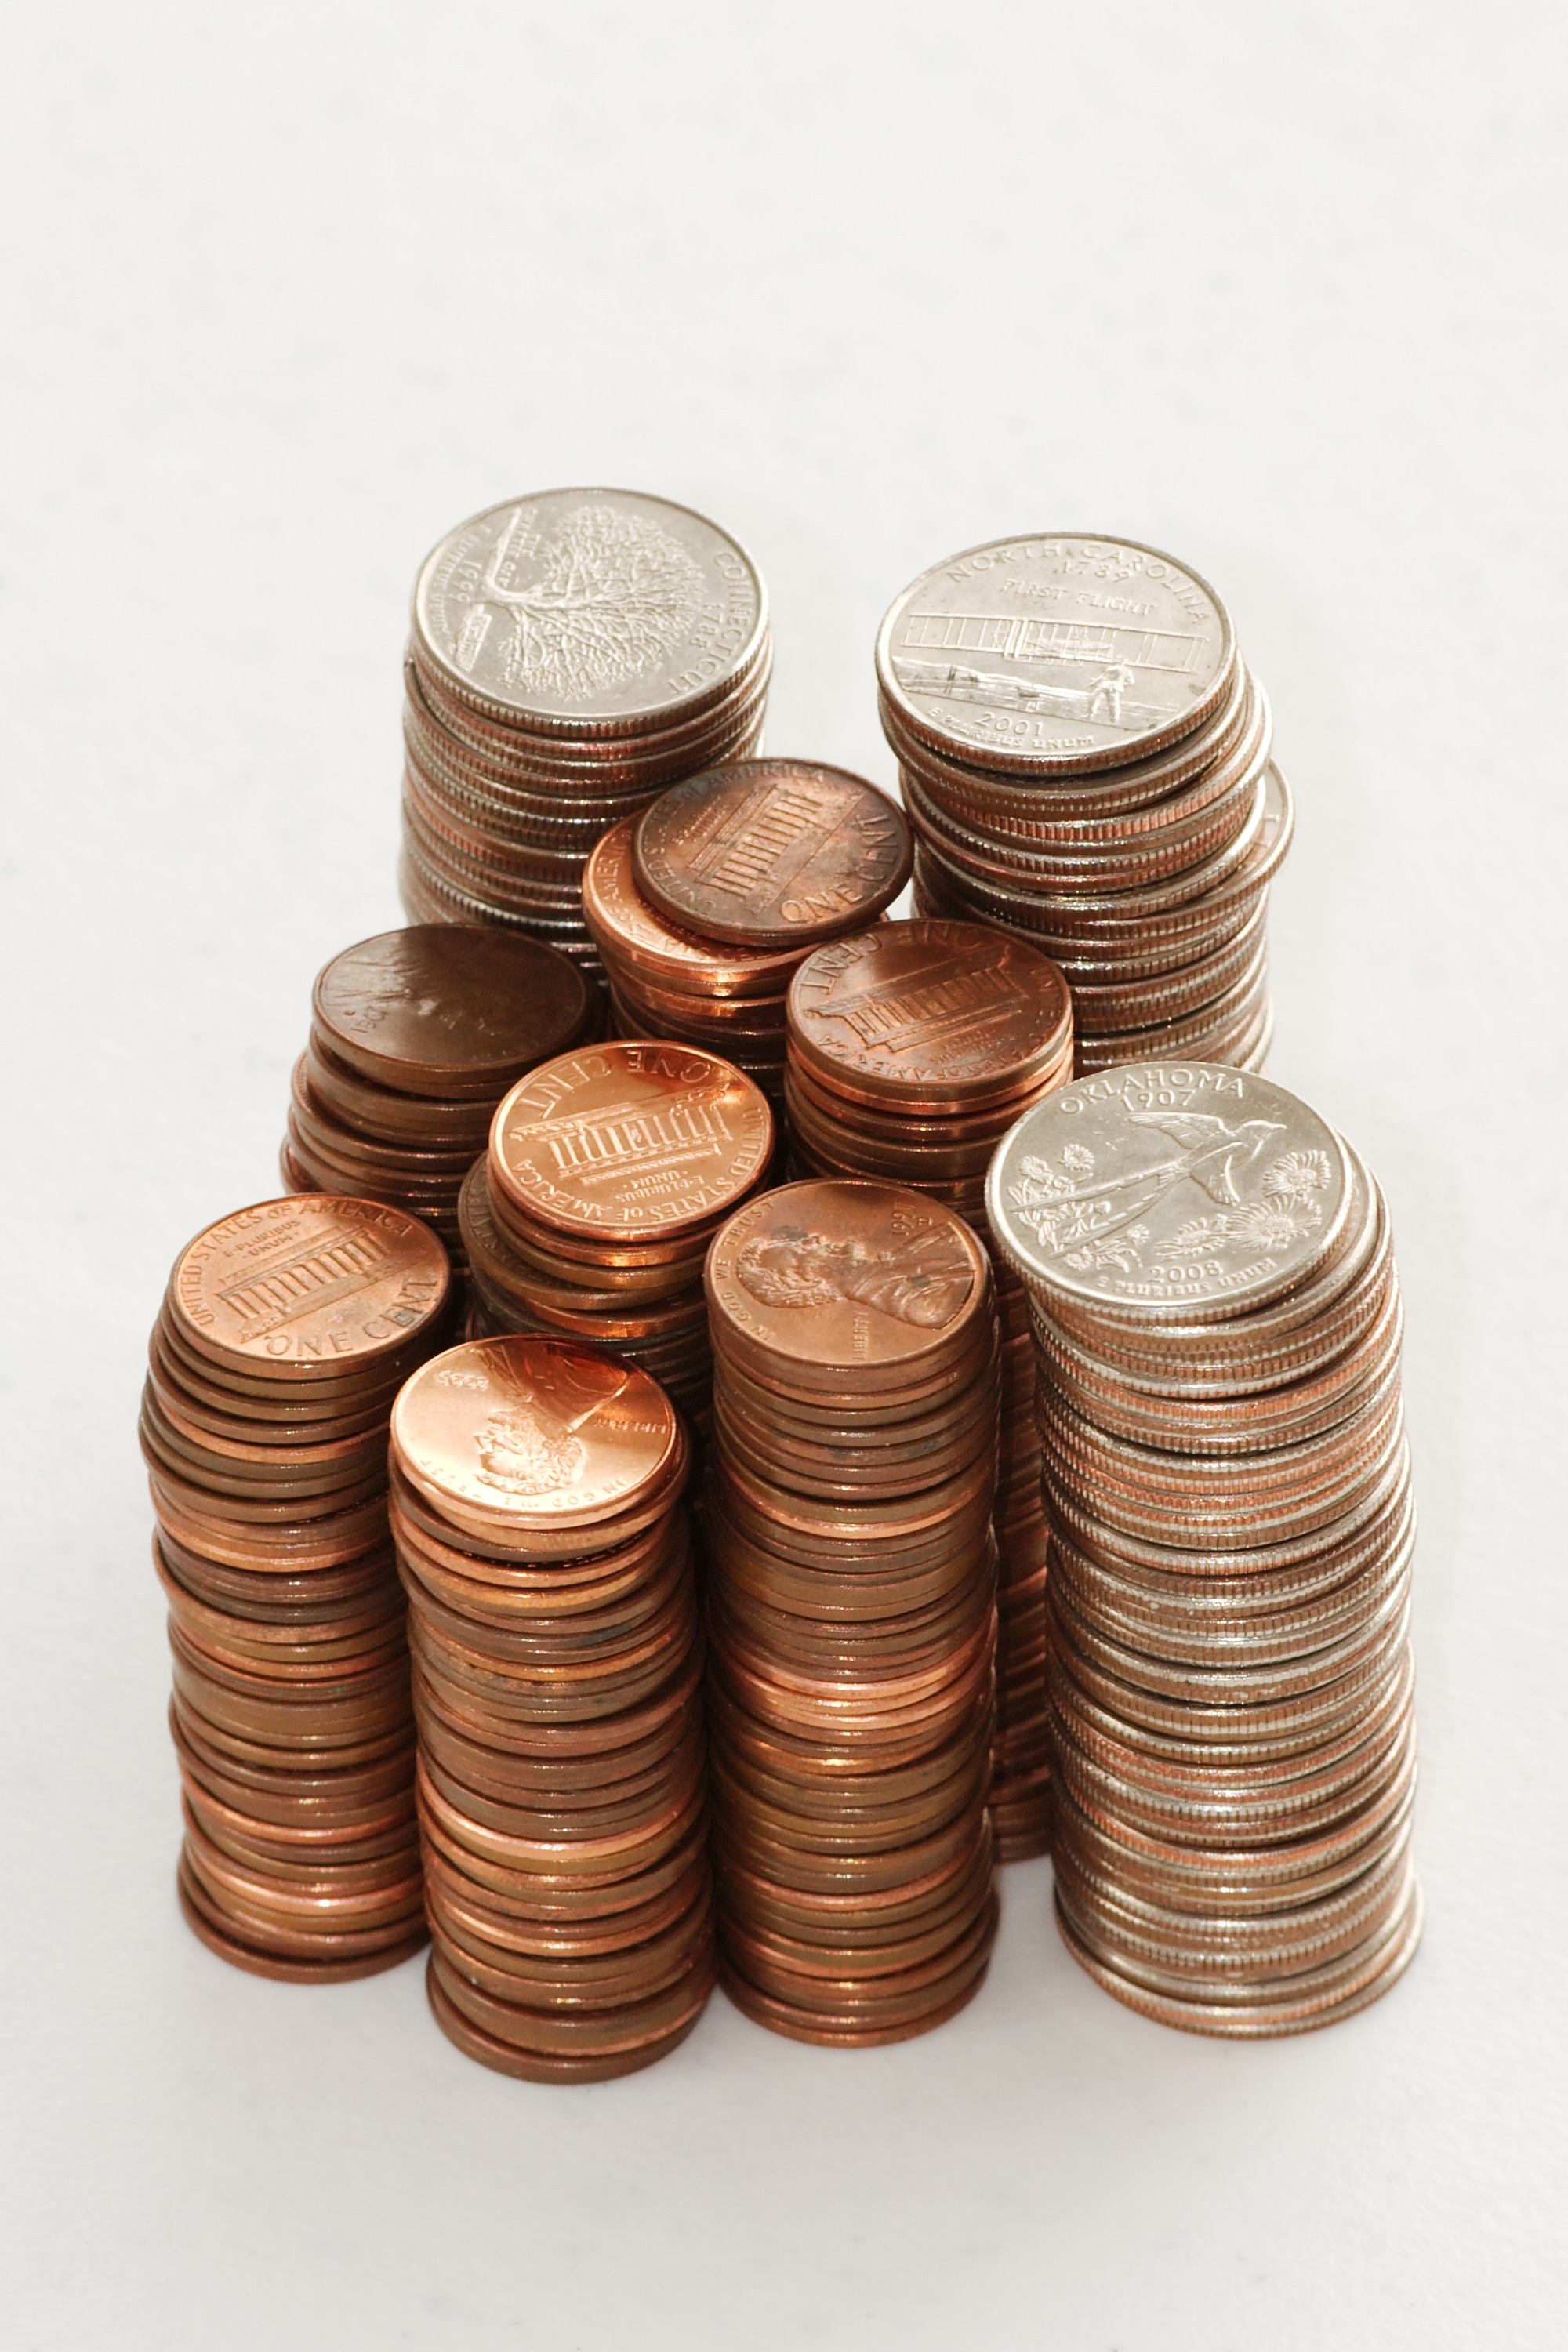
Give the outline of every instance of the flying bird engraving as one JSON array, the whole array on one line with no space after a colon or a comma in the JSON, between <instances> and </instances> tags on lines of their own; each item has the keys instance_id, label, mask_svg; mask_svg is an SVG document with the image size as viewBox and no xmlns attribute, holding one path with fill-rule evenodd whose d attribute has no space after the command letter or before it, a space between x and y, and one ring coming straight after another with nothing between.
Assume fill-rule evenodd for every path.
<instances>
[{"instance_id":1,"label":"flying bird engraving","mask_svg":"<svg viewBox=\"0 0 1568 2352\"><path fill-rule=\"evenodd\" d=\"M1242 1205L1235 1177L1254 1162L1272 1137L1285 1132L1280 1123L1256 1118L1232 1125L1215 1114L1164 1110L1128 1114L1131 1124L1155 1129L1184 1148L1176 1156L1155 1166L1093 1181L1065 1183L1051 1171L1024 1163L1026 1180L1044 1181L1049 1189L1044 1201L1030 1202L1024 1220L1035 1226L1044 1245L1058 1255L1084 1241L1099 1243L1125 1230L1185 1181L1193 1181L1223 1210Z\"/></svg>"},{"instance_id":2,"label":"flying bird engraving","mask_svg":"<svg viewBox=\"0 0 1568 2352\"><path fill-rule=\"evenodd\" d=\"M1184 1158L1170 1164L1170 1181L1186 1178L1198 1184L1221 1207L1241 1204L1233 1172L1238 1164L1244 1170L1255 1160L1271 1136L1285 1132L1280 1123L1254 1118L1232 1128L1217 1115L1164 1111L1130 1114L1130 1123L1156 1129L1184 1147Z\"/></svg>"}]
</instances>

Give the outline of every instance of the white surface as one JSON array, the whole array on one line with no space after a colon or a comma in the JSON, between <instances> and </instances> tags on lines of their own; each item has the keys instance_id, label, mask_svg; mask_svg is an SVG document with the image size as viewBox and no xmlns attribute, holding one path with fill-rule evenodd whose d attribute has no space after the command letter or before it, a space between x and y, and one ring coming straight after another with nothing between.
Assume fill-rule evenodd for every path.
<instances>
[{"instance_id":1,"label":"white surface","mask_svg":"<svg viewBox=\"0 0 1568 2352\"><path fill-rule=\"evenodd\" d=\"M584 2347L1350 2352L1562 2343L1563 1575L1548 1473L1562 1450L1563 477L1560 11L1531 6L1152 5L24 5L9 16L0 144L9 264L0 656L8 793L6 1346L5 1900L0 2336L19 2347ZM142 1344L173 1251L213 1215L267 1193L312 972L339 946L394 922L400 650L416 562L453 520L515 489L594 479L651 488L707 509L751 544L773 588L778 653L769 743L891 776L874 716L870 646L885 603L944 552L1024 526L1118 529L1179 551L1218 583L1274 703L1300 830L1273 907L1279 1076L1352 1133L1393 1196L1409 1301L1408 1391L1426 1528L1419 1563L1426 1948L1387 2002L1330 2034L1253 2049L1180 2038L1123 2011L1068 1962L1050 1927L1046 1864L1009 1872L1000 1953L977 2005L927 2042L857 2056L795 2048L714 2003L692 2042L647 2075L584 2093L528 2089L463 2061L427 2018L419 1969L321 1993L253 1981L209 1958L175 1914L176 1781L163 1720L168 1674L134 1423Z\"/></svg>"}]
</instances>

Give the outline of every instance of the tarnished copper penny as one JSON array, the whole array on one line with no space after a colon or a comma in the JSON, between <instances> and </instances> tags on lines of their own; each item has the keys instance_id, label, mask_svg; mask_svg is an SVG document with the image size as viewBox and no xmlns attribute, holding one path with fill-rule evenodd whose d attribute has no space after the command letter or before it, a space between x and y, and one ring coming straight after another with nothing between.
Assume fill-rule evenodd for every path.
<instances>
[{"instance_id":1,"label":"tarnished copper penny","mask_svg":"<svg viewBox=\"0 0 1568 2352\"><path fill-rule=\"evenodd\" d=\"M872 785L846 771L809 761L769 759L732 762L670 788L641 818L634 840L634 866L638 887L668 919L713 939L738 941L754 948L777 948L831 938L859 921L868 922L891 901L909 877L913 849L902 813Z\"/></svg>"},{"instance_id":2,"label":"tarnished copper penny","mask_svg":"<svg viewBox=\"0 0 1568 2352\"><path fill-rule=\"evenodd\" d=\"M199 1234L181 1255L171 1276L167 1307L173 1330L202 1355L263 1368L274 1363L289 1379L363 1368L406 1347L445 1305L451 1276L447 1253L427 1225L391 1205L325 1194L301 1194L261 1202L229 1215Z\"/></svg>"},{"instance_id":3,"label":"tarnished copper penny","mask_svg":"<svg viewBox=\"0 0 1568 2352\"><path fill-rule=\"evenodd\" d=\"M1029 942L977 925L926 919L886 923L819 948L801 965L791 985L787 1008L791 1034L798 1050L830 1084L840 1075L878 1093L963 1102L977 1093L1003 1093L1025 1086L1059 1057L1071 1033L1071 1001L1060 969Z\"/></svg>"},{"instance_id":4,"label":"tarnished copper penny","mask_svg":"<svg viewBox=\"0 0 1568 2352\"><path fill-rule=\"evenodd\" d=\"M511 1521L531 1528L584 1527L626 1510L656 1482L676 1451L679 1428L673 1410L655 1381L627 1365L561 1342L514 1337L468 1343L432 1360L404 1386L394 1410L392 1427L396 1455L410 1480L437 1507L503 1528Z\"/></svg>"},{"instance_id":5,"label":"tarnished copper penny","mask_svg":"<svg viewBox=\"0 0 1568 2352\"><path fill-rule=\"evenodd\" d=\"M668 990L722 1000L773 996L784 985L796 964L799 943L776 953L736 944L726 949L673 924L645 897L637 885L633 861L633 842L640 818L635 814L610 829L592 852L583 876L583 903L586 921L605 960Z\"/></svg>"},{"instance_id":6,"label":"tarnished copper penny","mask_svg":"<svg viewBox=\"0 0 1568 2352\"><path fill-rule=\"evenodd\" d=\"M951 1357L989 1297L987 1260L968 1227L943 1206L903 1187L870 1181L822 1180L783 1186L747 1204L726 1223L710 1253L706 1280L713 1315L784 1362L835 1368L902 1367L915 1380L923 1360Z\"/></svg>"},{"instance_id":7,"label":"tarnished copper penny","mask_svg":"<svg viewBox=\"0 0 1568 2352\"><path fill-rule=\"evenodd\" d=\"M331 1051L362 1075L401 1091L452 1097L495 1096L527 1068L563 1051L583 1034L591 1013L591 990L580 970L560 951L521 932L449 924L421 924L379 935L344 950L325 966L315 982L311 1006L320 1032Z\"/></svg>"},{"instance_id":8,"label":"tarnished copper penny","mask_svg":"<svg viewBox=\"0 0 1568 2352\"><path fill-rule=\"evenodd\" d=\"M668 1235L724 1214L762 1176L773 1151L772 1113L761 1091L734 1066L696 1047L618 1040L542 1065L512 1089L498 1108L491 1132L491 1175L527 1212L566 1233L632 1237L657 1227Z\"/></svg>"}]
</instances>

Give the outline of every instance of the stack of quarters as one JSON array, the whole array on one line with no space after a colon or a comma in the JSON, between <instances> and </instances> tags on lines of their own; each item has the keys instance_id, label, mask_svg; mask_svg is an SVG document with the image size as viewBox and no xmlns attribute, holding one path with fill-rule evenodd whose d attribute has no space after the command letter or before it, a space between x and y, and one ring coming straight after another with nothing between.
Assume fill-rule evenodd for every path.
<instances>
[{"instance_id":1,"label":"stack of quarters","mask_svg":"<svg viewBox=\"0 0 1568 2352\"><path fill-rule=\"evenodd\" d=\"M488 1160L477 1163L463 1188L458 1212L472 1286L471 1330L475 1336L511 1331L561 1336L634 1362L661 1381L700 1428L708 1418L710 1353L701 1273L708 1244L728 1214L765 1182L773 1157L773 1120L765 1097L740 1071L700 1049L654 1042L614 1042L542 1065L511 1091L495 1113Z\"/></svg>"},{"instance_id":2,"label":"stack of quarters","mask_svg":"<svg viewBox=\"0 0 1568 2352\"><path fill-rule=\"evenodd\" d=\"M916 909L984 922L1031 938L1062 965L1074 992L1079 1073L1167 1055L1260 1069L1273 1032L1265 940L1268 887L1288 847L1292 815L1287 784L1271 760L1268 703L1237 654L1230 618L1212 588L1173 559L1129 542L1088 536L1029 535L972 550L923 575L893 604L878 637L877 667L883 729L900 761L903 797L916 833Z\"/></svg>"},{"instance_id":3,"label":"stack of quarters","mask_svg":"<svg viewBox=\"0 0 1568 2352\"><path fill-rule=\"evenodd\" d=\"M984 1205L984 1175L997 1143L1020 1115L1072 1076L1073 1037L1070 995L1059 969L1030 943L973 924L920 919L888 923L816 950L801 964L790 990L785 1104L795 1174L867 1176L902 1183L947 1203L992 1247ZM1045 1689L1045 1586L1047 1558L1026 1294L1010 1265L993 1251L1002 1334L1002 1422L994 1521L999 1557L996 1739L991 1802L999 1861L1046 1852L1049 1840L1049 1752Z\"/></svg>"},{"instance_id":4,"label":"stack of quarters","mask_svg":"<svg viewBox=\"0 0 1568 2352\"><path fill-rule=\"evenodd\" d=\"M714 1243L707 1271L714 1335L714 1436L706 1496L714 1837L723 1981L738 2007L773 2030L808 2042L852 2045L898 2041L934 2027L973 1998L987 1963L996 1923L987 1797L994 1721L995 1551L990 1518L995 1475L999 1352L989 1259L966 1224L936 1202L893 1184L826 1181L784 1186L738 1212Z\"/></svg>"},{"instance_id":5,"label":"stack of quarters","mask_svg":"<svg viewBox=\"0 0 1568 2352\"><path fill-rule=\"evenodd\" d=\"M408 1599L419 1732L418 1801L433 1944L427 1983L435 2016L456 2045L488 2066L533 2081L592 2082L636 2071L667 2053L692 2029L713 1983L711 1894L706 1853L699 1628L683 1492L689 1456L676 1414L657 1384L635 1370L557 1342L507 1339L463 1345L432 1361L404 1388L393 1418L394 1534Z\"/></svg>"},{"instance_id":6,"label":"stack of quarters","mask_svg":"<svg viewBox=\"0 0 1568 2352\"><path fill-rule=\"evenodd\" d=\"M586 488L554 490L494 507L456 528L431 552L417 578L405 674L403 897L412 918L524 929L596 971L596 953L582 917L581 885L584 860L603 834L675 781L759 750L772 657L763 584L742 548L691 510L637 492Z\"/></svg>"},{"instance_id":7,"label":"stack of quarters","mask_svg":"<svg viewBox=\"0 0 1568 2352\"><path fill-rule=\"evenodd\" d=\"M260 1975L324 1982L390 1968L426 1937L414 1809L414 1737L405 1616L387 1524L387 1420L400 1383L445 1339L449 1270L440 1242L423 1223L374 1202L311 1196L264 1202L229 1216L197 1236L177 1259L153 1339L140 1432L157 1518L153 1562L169 1603L174 1684L171 1720L184 1789L185 1834L178 1881L183 1911L196 1934L224 1958Z\"/></svg>"},{"instance_id":8,"label":"stack of quarters","mask_svg":"<svg viewBox=\"0 0 1568 2352\"><path fill-rule=\"evenodd\" d=\"M622 1035L652 1035L697 1044L724 1055L777 1101L783 1088L787 985L801 959L821 941L859 929L880 915L909 878L913 847L902 813L872 786L847 772L805 761L753 759L692 779L663 794L642 817L616 829L595 850L584 877L584 912L608 975L614 1026Z\"/></svg>"},{"instance_id":9,"label":"stack of quarters","mask_svg":"<svg viewBox=\"0 0 1568 2352\"><path fill-rule=\"evenodd\" d=\"M296 1067L280 1171L289 1192L352 1190L357 1195L389 1202L429 1221L455 1258L461 1258L457 1200L463 1179L485 1150L491 1118L501 1097L529 1069L597 1033L600 996L568 958L526 935L429 923L384 934L342 951L325 966L314 983L310 1042Z\"/></svg>"},{"instance_id":10,"label":"stack of quarters","mask_svg":"<svg viewBox=\"0 0 1568 2352\"><path fill-rule=\"evenodd\" d=\"M992 1223L1032 1294L1051 1557L1048 1591L1058 1911L1068 1948L1101 1984L1148 2016L1199 2032L1248 2037L1300 2032L1345 2016L1386 1990L1414 1954L1422 1915L1408 1848L1415 1769L1409 1622L1414 1517L1400 1399L1401 1308L1384 1199L1362 1161L1316 1113L1263 1078L1212 1066L1158 1064L1079 1081L1031 1112L1009 1136L992 1173Z\"/></svg>"}]
</instances>

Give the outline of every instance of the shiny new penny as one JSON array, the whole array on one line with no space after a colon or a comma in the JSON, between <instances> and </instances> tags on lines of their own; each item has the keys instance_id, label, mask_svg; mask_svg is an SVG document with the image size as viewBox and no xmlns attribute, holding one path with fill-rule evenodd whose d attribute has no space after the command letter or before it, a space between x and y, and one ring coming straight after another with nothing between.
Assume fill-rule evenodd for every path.
<instances>
[{"instance_id":1,"label":"shiny new penny","mask_svg":"<svg viewBox=\"0 0 1568 2352\"><path fill-rule=\"evenodd\" d=\"M697 1047L619 1041L543 1064L510 1091L497 1110L490 1142L491 1176L526 1212L567 1233L631 1238L655 1228L671 1234L724 1213L759 1180L773 1152L773 1123L765 1097L740 1070Z\"/></svg>"},{"instance_id":2,"label":"shiny new penny","mask_svg":"<svg viewBox=\"0 0 1568 2352\"><path fill-rule=\"evenodd\" d=\"M1142 1064L1081 1079L1047 1096L1017 1123L995 1157L986 1186L986 1211L1002 1252L1037 1288L1085 1305L1102 1300L1118 1312L1199 1324L1237 1318L1266 1305L1312 1275L1335 1249L1352 1199L1352 1176L1345 1151L1328 1123L1285 1090L1257 1076L1204 1064Z\"/></svg>"},{"instance_id":3,"label":"shiny new penny","mask_svg":"<svg viewBox=\"0 0 1568 2352\"><path fill-rule=\"evenodd\" d=\"M1215 590L1176 560L1134 542L1077 533L1024 535L970 549L927 572L894 602L878 635L876 668L884 701L904 726L939 749L1005 771L1072 776L1147 757L1196 728L1222 702L1231 683L1237 648L1229 618Z\"/></svg>"},{"instance_id":4,"label":"shiny new penny","mask_svg":"<svg viewBox=\"0 0 1568 2352\"><path fill-rule=\"evenodd\" d=\"M328 1046L354 1070L392 1088L439 1097L495 1096L534 1064L562 1052L584 1034L591 1010L590 986L575 965L556 950L522 933L456 925L421 924L367 940L334 957L317 977L311 1002L316 1024Z\"/></svg>"},{"instance_id":5,"label":"shiny new penny","mask_svg":"<svg viewBox=\"0 0 1568 2352\"><path fill-rule=\"evenodd\" d=\"M302 1194L265 1202L234 1213L204 1231L182 1252L171 1277L166 1307L174 1334L205 1356L262 1369L274 1363L283 1377L339 1376L395 1354L432 1322L447 1299L451 1273L446 1252L427 1225L391 1205L325 1194Z\"/></svg>"},{"instance_id":6,"label":"shiny new penny","mask_svg":"<svg viewBox=\"0 0 1568 2352\"><path fill-rule=\"evenodd\" d=\"M911 840L901 812L872 785L845 771L808 761L760 760L732 762L670 788L640 819L634 839L634 870L638 888L668 919L713 939L768 949L826 940L874 918L898 895L910 871Z\"/></svg>"},{"instance_id":7,"label":"shiny new penny","mask_svg":"<svg viewBox=\"0 0 1568 2352\"><path fill-rule=\"evenodd\" d=\"M710 1252L705 1280L719 1337L727 1323L783 1363L837 1368L901 1367L916 1379L923 1359L949 1357L989 1297L987 1260L970 1230L947 1209L905 1188L870 1181L825 1180L791 1184L762 1195L730 1218Z\"/></svg>"},{"instance_id":8,"label":"shiny new penny","mask_svg":"<svg viewBox=\"0 0 1568 2352\"><path fill-rule=\"evenodd\" d=\"M1060 1055L1070 1032L1071 1004L1066 982L1055 963L1027 942L980 926L925 919L887 923L818 949L798 968L787 1001L790 1032L799 1050L831 1080L838 1071L876 1090L961 1101L978 1089L1001 1092L1025 1084Z\"/></svg>"},{"instance_id":9,"label":"shiny new penny","mask_svg":"<svg viewBox=\"0 0 1568 2352\"><path fill-rule=\"evenodd\" d=\"M656 1382L629 1366L561 1342L512 1337L468 1343L430 1360L404 1386L393 1412L392 1433L396 1456L413 1484L440 1508L453 1506L503 1528L510 1522L533 1529L591 1525L629 1508L658 1478L677 1451L678 1426L674 1412Z\"/></svg>"}]
</instances>

